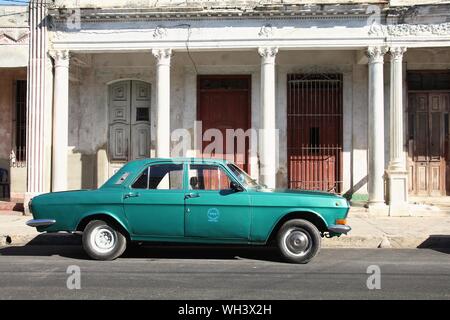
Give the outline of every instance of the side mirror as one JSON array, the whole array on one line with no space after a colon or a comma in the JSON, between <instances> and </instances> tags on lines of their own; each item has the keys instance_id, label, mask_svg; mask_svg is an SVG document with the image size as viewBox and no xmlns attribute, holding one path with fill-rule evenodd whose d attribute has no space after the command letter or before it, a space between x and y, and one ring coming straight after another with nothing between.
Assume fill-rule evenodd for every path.
<instances>
[{"instance_id":1,"label":"side mirror","mask_svg":"<svg viewBox=\"0 0 450 320\"><path fill-rule=\"evenodd\" d=\"M231 181L230 184L230 189L231 189L236 192L240 192L244 191L243 187L234 181Z\"/></svg>"}]
</instances>

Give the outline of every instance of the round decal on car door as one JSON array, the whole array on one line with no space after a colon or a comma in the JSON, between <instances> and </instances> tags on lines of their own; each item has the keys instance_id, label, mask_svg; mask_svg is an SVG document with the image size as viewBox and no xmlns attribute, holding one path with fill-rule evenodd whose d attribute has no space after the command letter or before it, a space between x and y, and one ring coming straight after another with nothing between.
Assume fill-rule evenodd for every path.
<instances>
[{"instance_id":1,"label":"round decal on car door","mask_svg":"<svg viewBox=\"0 0 450 320\"><path fill-rule=\"evenodd\" d=\"M208 221L209 222L218 222L220 214L218 209L216 208L210 208L207 213Z\"/></svg>"}]
</instances>

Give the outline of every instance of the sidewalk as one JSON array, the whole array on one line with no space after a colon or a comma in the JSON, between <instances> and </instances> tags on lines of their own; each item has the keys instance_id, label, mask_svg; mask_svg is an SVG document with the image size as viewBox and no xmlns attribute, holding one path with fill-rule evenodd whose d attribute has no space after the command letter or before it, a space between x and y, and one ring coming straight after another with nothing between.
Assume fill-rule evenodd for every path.
<instances>
[{"instance_id":1,"label":"sidewalk","mask_svg":"<svg viewBox=\"0 0 450 320\"><path fill-rule=\"evenodd\" d=\"M24 244L30 241L39 234L35 228L28 227L25 223L33 217L29 216L22 216L7 212L3 211L0 215L0 245L11 244L16 245L20 244Z\"/></svg>"},{"instance_id":2,"label":"sidewalk","mask_svg":"<svg viewBox=\"0 0 450 320\"><path fill-rule=\"evenodd\" d=\"M324 248L376 248L378 247L397 248L436 247L441 248L450 248L450 214L442 213L436 215L405 217L385 217L371 216L362 208L352 207L347 221L352 228L351 232L338 238L324 239L322 243ZM26 226L24 223L32 217L28 216L22 216L2 213L0 216L0 245L10 244L13 245L24 245L40 234L33 228Z\"/></svg>"}]
</instances>

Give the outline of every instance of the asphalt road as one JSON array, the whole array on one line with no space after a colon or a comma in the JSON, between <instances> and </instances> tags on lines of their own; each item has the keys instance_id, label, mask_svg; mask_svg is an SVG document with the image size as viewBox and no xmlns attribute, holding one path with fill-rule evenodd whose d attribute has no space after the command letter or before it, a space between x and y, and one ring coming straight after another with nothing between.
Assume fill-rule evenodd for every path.
<instances>
[{"instance_id":1,"label":"asphalt road","mask_svg":"<svg viewBox=\"0 0 450 320\"><path fill-rule=\"evenodd\" d=\"M450 251L425 249L323 249L315 260L306 265L297 265L280 262L276 250L264 248L232 247L212 247L144 246L130 250L121 258L115 261L103 262L88 260L80 247L75 245L54 246L48 245L29 245L20 247L0 247L0 299L211 299L450 299ZM379 266L381 273L381 289L368 290L367 285L367 268L372 265ZM80 289L68 290L67 285L67 268L73 264L80 268Z\"/></svg>"}]
</instances>

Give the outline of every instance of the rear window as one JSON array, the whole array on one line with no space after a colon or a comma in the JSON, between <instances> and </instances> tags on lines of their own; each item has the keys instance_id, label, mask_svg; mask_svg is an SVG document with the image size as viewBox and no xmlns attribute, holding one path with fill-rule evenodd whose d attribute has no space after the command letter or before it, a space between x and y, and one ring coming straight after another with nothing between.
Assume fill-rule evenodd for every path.
<instances>
[{"instance_id":1,"label":"rear window","mask_svg":"<svg viewBox=\"0 0 450 320\"><path fill-rule=\"evenodd\" d=\"M121 185L126 179L129 175L131 173L127 172L124 172L126 173L123 173L115 183L117 185Z\"/></svg>"}]
</instances>

